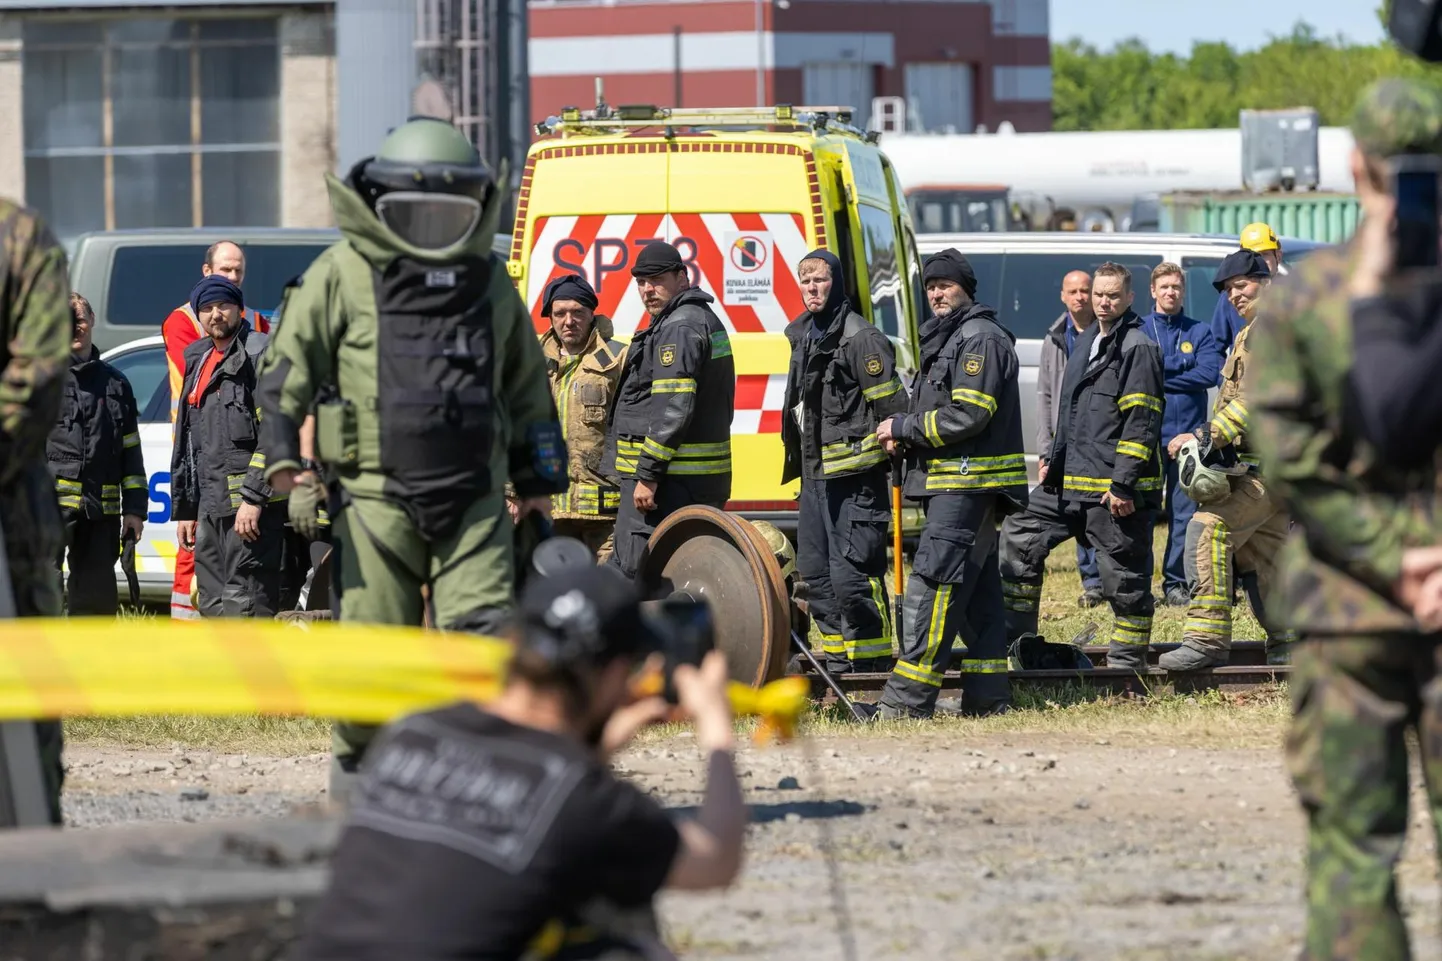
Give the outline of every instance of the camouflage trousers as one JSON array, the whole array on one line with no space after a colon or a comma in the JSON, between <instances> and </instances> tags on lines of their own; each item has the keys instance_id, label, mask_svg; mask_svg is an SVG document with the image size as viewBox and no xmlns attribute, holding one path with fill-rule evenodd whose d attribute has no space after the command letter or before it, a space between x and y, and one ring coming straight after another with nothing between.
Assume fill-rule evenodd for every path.
<instances>
[{"instance_id":1,"label":"camouflage trousers","mask_svg":"<svg viewBox=\"0 0 1442 961\"><path fill-rule=\"evenodd\" d=\"M0 517L17 617L60 617L63 612L63 599L54 561L65 544L63 525L54 490L54 482L47 468L40 464L20 471L10 483L0 487ZM36 727L52 823L61 824L60 797L63 781L61 724L58 720L38 721Z\"/></svg>"},{"instance_id":2,"label":"camouflage trousers","mask_svg":"<svg viewBox=\"0 0 1442 961\"><path fill-rule=\"evenodd\" d=\"M1434 832L1442 820L1442 637L1398 634L1303 638L1294 655L1292 681L1293 719L1286 746L1288 767L1308 819L1307 884L1308 911L1304 959L1318 961L1402 961L1411 958L1405 924L1399 907L1394 869L1402 851L1408 822L1408 759L1404 733L1411 727L1417 731Z\"/></svg>"}]
</instances>

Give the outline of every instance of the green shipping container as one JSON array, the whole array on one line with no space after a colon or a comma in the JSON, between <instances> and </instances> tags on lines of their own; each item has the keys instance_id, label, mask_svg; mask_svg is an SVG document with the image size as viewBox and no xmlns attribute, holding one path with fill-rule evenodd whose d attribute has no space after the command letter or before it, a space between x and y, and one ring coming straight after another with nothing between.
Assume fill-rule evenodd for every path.
<instances>
[{"instance_id":1,"label":"green shipping container","mask_svg":"<svg viewBox=\"0 0 1442 961\"><path fill-rule=\"evenodd\" d=\"M1159 197L1159 228L1161 232L1236 235L1249 223L1266 222L1278 235L1328 243L1339 243L1348 239L1355 230L1359 215L1359 205L1355 195L1313 192L1256 194L1238 192L1225 194L1179 193Z\"/></svg>"}]
</instances>

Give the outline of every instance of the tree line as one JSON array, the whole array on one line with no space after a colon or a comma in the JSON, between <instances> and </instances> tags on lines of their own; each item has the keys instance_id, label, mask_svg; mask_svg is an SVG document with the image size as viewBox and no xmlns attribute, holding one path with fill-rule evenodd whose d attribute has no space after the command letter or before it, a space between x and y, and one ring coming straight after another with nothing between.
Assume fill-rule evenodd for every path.
<instances>
[{"instance_id":1,"label":"tree line","mask_svg":"<svg viewBox=\"0 0 1442 961\"><path fill-rule=\"evenodd\" d=\"M1288 36L1276 37L1255 51L1239 52L1224 42L1194 44L1190 57L1151 53L1139 39L1125 40L1106 52L1077 40L1053 45L1053 128L1057 131L1236 127L1241 109L1317 108L1323 125L1347 125L1356 96L1370 81L1389 76L1424 76L1442 84L1442 67L1429 65L1387 43L1359 45L1319 36L1310 25L1299 21Z\"/></svg>"}]
</instances>

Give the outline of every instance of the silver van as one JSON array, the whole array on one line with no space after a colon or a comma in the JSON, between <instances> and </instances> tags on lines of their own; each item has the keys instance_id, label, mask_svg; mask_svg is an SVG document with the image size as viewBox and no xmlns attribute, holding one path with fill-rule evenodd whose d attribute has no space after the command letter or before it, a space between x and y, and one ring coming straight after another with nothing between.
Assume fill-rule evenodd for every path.
<instances>
[{"instance_id":1,"label":"silver van","mask_svg":"<svg viewBox=\"0 0 1442 961\"><path fill-rule=\"evenodd\" d=\"M1164 261L1178 264L1186 275L1185 315L1209 323L1219 296L1211 282L1224 257L1239 248L1236 237L1147 233L1004 232L993 233L921 234L915 239L922 258L947 248L957 248L971 264L978 278L977 300L996 308L999 320L1017 337L1024 430L1028 467L1034 484L1036 477L1036 387L1042 344L1048 330L1064 310L1060 300L1061 280L1067 272L1079 269L1091 272L1108 260L1125 266L1132 272L1135 295L1133 309L1142 316L1155 309L1150 294L1150 272ZM1325 244L1283 237L1281 241L1285 268Z\"/></svg>"}]
</instances>

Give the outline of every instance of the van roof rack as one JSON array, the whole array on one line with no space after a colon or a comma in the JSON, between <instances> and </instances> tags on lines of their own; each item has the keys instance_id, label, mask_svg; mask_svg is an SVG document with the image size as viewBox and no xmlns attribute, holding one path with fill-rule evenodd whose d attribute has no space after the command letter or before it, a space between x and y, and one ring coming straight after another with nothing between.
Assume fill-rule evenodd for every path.
<instances>
[{"instance_id":1,"label":"van roof rack","mask_svg":"<svg viewBox=\"0 0 1442 961\"><path fill-rule=\"evenodd\" d=\"M623 105L612 107L600 100L596 108L587 111L568 105L560 113L534 125L538 136L661 126L725 128L778 126L799 129L837 129L865 138L867 133L852 125L855 108L848 106L800 106L781 104L770 107L670 108L653 105Z\"/></svg>"}]
</instances>

